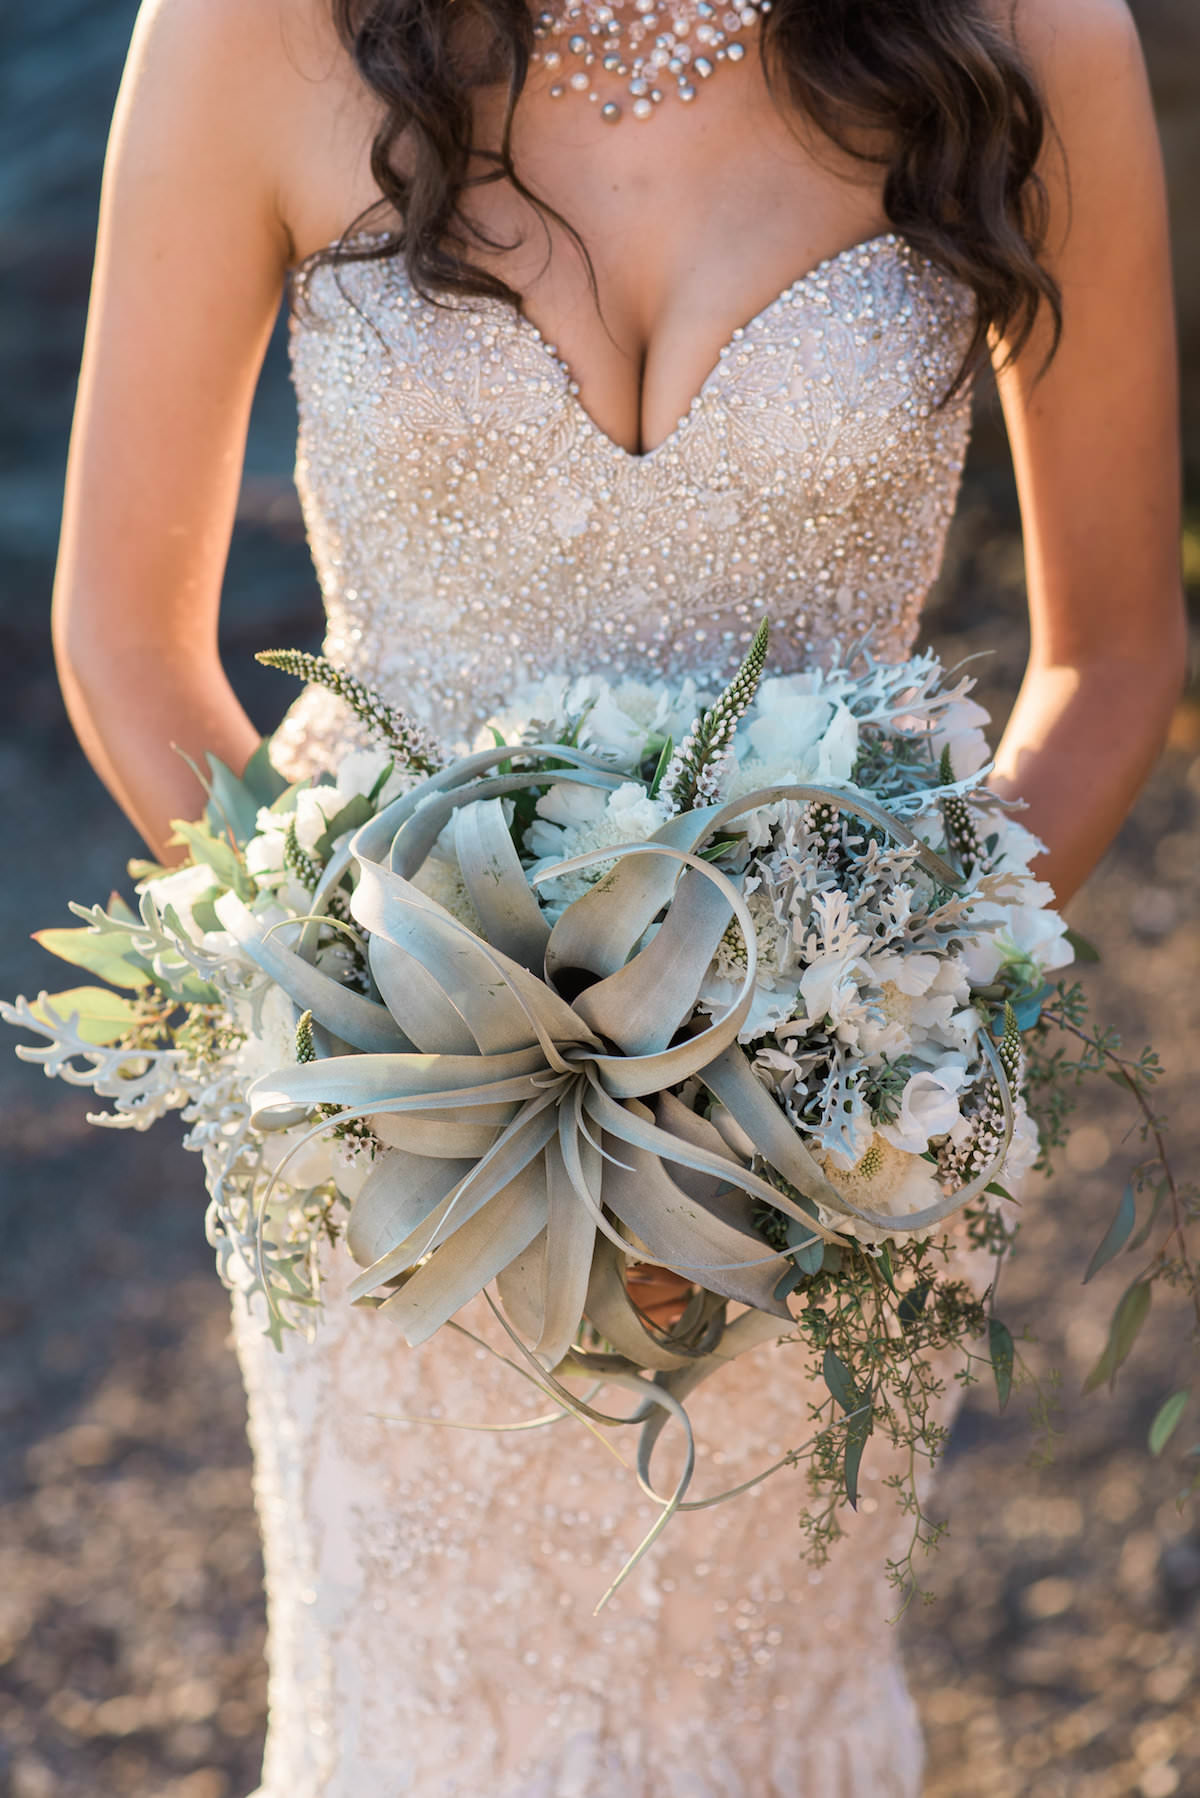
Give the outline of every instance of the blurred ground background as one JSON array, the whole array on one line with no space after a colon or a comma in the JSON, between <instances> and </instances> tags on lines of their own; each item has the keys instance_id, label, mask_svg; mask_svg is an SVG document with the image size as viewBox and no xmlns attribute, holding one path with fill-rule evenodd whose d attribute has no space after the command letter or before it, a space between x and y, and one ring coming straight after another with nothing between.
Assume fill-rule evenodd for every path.
<instances>
[{"instance_id":1,"label":"blurred ground background","mask_svg":"<svg viewBox=\"0 0 1200 1798\"><path fill-rule=\"evenodd\" d=\"M84 1098L15 1060L0 1050L3 1235L0 1273L0 1790L16 1798L240 1798L255 1785L263 1724L262 1600L240 1389L227 1343L227 1308L203 1240L200 1172L167 1125L136 1139L87 1127ZM1144 1450L1147 1417L1184 1379L1184 1322L1163 1306L1114 1397L1078 1398L1123 1274L1114 1268L1084 1293L1078 1276L1115 1203L1132 1151L1107 1084L1080 1112L1061 1175L1029 1205L1023 1253L1009 1273L1005 1315L1040 1335L1031 1362L1061 1375L1063 1436L1051 1466L1028 1467L1037 1439L1020 1397L1002 1419L982 1388L971 1397L955 1435L939 1499L953 1527L929 1574L939 1598L902 1625L931 1741L928 1798L1195 1798L1200 1792L1200 1692L1195 1673L1200 1596L1200 1541L1193 1508L1175 1504L1187 1476L1181 1452L1200 1437L1199 1403L1162 1461ZM138 846L81 758L61 708L48 654L47 607L65 443L83 322L102 144L134 8L132 0L46 0L0 11L0 688L5 875L0 887L0 993L55 986L58 968L26 941L32 925L64 921L67 898L104 896ZM1194 1176L1200 1161L1200 1000L1200 701L1192 688L1159 771L1072 916L1105 957L1086 977L1096 1014L1114 1022L1134 1049L1151 1036L1164 1057L1177 1158ZM227 593L224 645L231 673L260 724L269 728L283 703L278 680L253 667L252 650L272 641L315 645L320 611L289 481L292 417L280 339L275 342L256 411ZM952 657L984 649L983 694L1001 718L1019 680L1025 650L1020 545L1002 430L984 403L946 574L929 617L929 635ZM1140 0L1173 187L1182 321L1190 492L1200 502L1200 20L1193 0ZM1193 583L1200 587L1200 519L1186 545Z\"/></svg>"}]
</instances>

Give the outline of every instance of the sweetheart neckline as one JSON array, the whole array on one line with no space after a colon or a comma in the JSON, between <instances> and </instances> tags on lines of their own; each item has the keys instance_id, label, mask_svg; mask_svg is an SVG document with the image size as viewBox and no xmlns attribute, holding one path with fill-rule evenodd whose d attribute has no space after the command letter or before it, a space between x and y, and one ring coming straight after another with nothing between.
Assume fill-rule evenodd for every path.
<instances>
[{"instance_id":1,"label":"sweetheart neckline","mask_svg":"<svg viewBox=\"0 0 1200 1798\"><path fill-rule=\"evenodd\" d=\"M608 434L597 422L579 397L579 384L570 367L534 321L506 301L487 295L459 296L447 301L448 308L477 318L496 310L511 323L513 330L536 344L563 378L563 396L599 447L625 467L649 470L678 447L681 438L726 368L731 351L747 334L766 323L780 307L834 269L857 258L869 261L886 249L894 251L902 262L915 254L912 244L900 233L888 230L851 244L816 263L769 300L745 322L733 328L690 403L666 436L647 451L631 451ZM374 265L400 276L410 303L427 304L408 281L402 257L396 255ZM335 266L317 260L325 252L317 251L297 265L293 276L308 279L315 268ZM362 232L342 243L382 240L391 234L382 232ZM373 266L368 260L358 266Z\"/></svg>"},{"instance_id":2,"label":"sweetheart neckline","mask_svg":"<svg viewBox=\"0 0 1200 1798\"><path fill-rule=\"evenodd\" d=\"M648 467L666 451L675 446L724 369L735 345L749 332L763 324L796 294L838 265L857 257L872 258L881 248L894 248L899 254L912 248L900 234L889 231L852 244L815 264L771 298L760 309L730 332L690 402L666 437L646 451L630 451L599 425L579 397L579 383L569 366L539 328L525 313L508 309L518 329L524 327L565 375L567 396L592 436L611 453L627 464Z\"/></svg>"}]
</instances>

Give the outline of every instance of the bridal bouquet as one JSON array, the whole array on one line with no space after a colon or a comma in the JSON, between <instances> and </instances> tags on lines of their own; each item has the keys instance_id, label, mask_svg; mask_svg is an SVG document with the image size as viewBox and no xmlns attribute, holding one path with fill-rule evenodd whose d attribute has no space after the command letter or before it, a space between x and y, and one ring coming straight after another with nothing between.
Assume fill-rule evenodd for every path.
<instances>
[{"instance_id":1,"label":"bridal bouquet","mask_svg":"<svg viewBox=\"0 0 1200 1798\"><path fill-rule=\"evenodd\" d=\"M955 1266L946 1221L961 1213L956 1240L1003 1256L1014 1232L1008 1191L1040 1154L1026 1092L1070 1078L1025 1067L1072 940L1029 864L1041 845L986 788L985 713L929 653L893 666L860 649L845 666L770 679L764 624L735 679L717 695L656 680L548 679L515 695L475 747L447 756L413 721L324 660L281 650L261 659L339 692L375 742L317 780L288 785L261 750L240 779L211 760L205 818L177 828L190 858L178 869L136 863L139 905L73 906L84 928L39 933L43 946L106 982L0 1007L46 1043L17 1051L112 1104L94 1122L136 1130L177 1109L207 1170L209 1235L224 1279L258 1300L275 1341L320 1306L323 1257L342 1241L360 1268L350 1299L377 1307L417 1345L484 1291L534 1379L565 1410L603 1425L639 1426L639 1478L662 1508L637 1557L685 1500L693 1454L684 1398L705 1375L744 1350L791 1330L814 1353L830 1402L812 1440L793 1450L828 1501L807 1519L818 1553L837 1532L836 1506L856 1503L860 1460L873 1433L935 1453L931 1367L945 1349L991 1365L1003 1403L1014 1375L1013 1338ZM692 1286L678 1323L660 1328L637 1306L627 1278L631 1262L669 1267ZM649 1478L655 1440L672 1419L688 1437L684 1471L665 1497ZM615 1417L591 1402L605 1384L633 1390L637 1408Z\"/></svg>"}]
</instances>

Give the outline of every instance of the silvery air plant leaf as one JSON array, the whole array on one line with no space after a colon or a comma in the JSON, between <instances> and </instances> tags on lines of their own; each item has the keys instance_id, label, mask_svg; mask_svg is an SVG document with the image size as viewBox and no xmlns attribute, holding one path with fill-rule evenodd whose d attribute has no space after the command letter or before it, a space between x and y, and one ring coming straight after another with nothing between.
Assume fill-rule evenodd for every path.
<instances>
[{"instance_id":1,"label":"silvery air plant leaf","mask_svg":"<svg viewBox=\"0 0 1200 1798\"><path fill-rule=\"evenodd\" d=\"M216 763L207 819L179 829L191 858L181 870L145 870L137 912L116 902L45 945L124 988L116 1008L70 993L3 1010L49 1045L19 1052L113 1100L113 1123L179 1109L207 1166L210 1232L225 1279L261 1296L276 1341L319 1302L321 1258L341 1239L361 1268L350 1294L418 1345L486 1290L528 1373L566 1412L640 1430L639 1477L660 1513L623 1577L685 1499L694 1453L684 1397L730 1358L794 1327L791 1299L877 1260L890 1281L898 1244L922 1242L1036 1158L1036 1137L1021 1094L1020 1000L1032 1022L1046 972L1071 959L1064 928L1027 864L1040 845L986 792L981 710L929 655L895 668L861 650L834 670L767 678L765 624L724 692L576 675L521 692L472 747L446 758L417 725L326 662L277 651L262 659L337 691L382 746L348 755L322 781L289 786L259 757L241 781ZM625 1279L631 1261L669 1268L692 1284L692 1297L669 1329L638 1310ZM850 1503L877 1399L847 1372L838 1402ZM685 1468L669 1496L654 1491L649 1466L657 1435L672 1421L686 1434ZM624 1417L599 1410L565 1381L630 1388L638 1402Z\"/></svg>"}]
</instances>

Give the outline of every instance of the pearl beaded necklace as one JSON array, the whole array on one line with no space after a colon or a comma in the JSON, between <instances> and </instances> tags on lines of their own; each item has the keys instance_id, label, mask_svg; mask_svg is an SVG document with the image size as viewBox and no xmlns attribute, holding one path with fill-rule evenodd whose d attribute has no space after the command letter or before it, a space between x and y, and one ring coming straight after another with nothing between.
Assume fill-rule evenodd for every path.
<instances>
[{"instance_id":1,"label":"pearl beaded necklace","mask_svg":"<svg viewBox=\"0 0 1200 1798\"><path fill-rule=\"evenodd\" d=\"M721 61L738 62L746 56L746 47L737 34L751 29L770 8L770 0L734 0L723 8L706 0L634 0L633 17L624 21L606 0L569 0L564 11L541 11L534 19L535 49L533 58L555 77L549 91L555 99L570 91L587 94L606 122L615 123L624 116L624 107L613 99L603 101L593 85L593 69L624 81L631 99L630 111L635 118L647 119L673 86L679 100L690 102Z\"/></svg>"}]
</instances>

